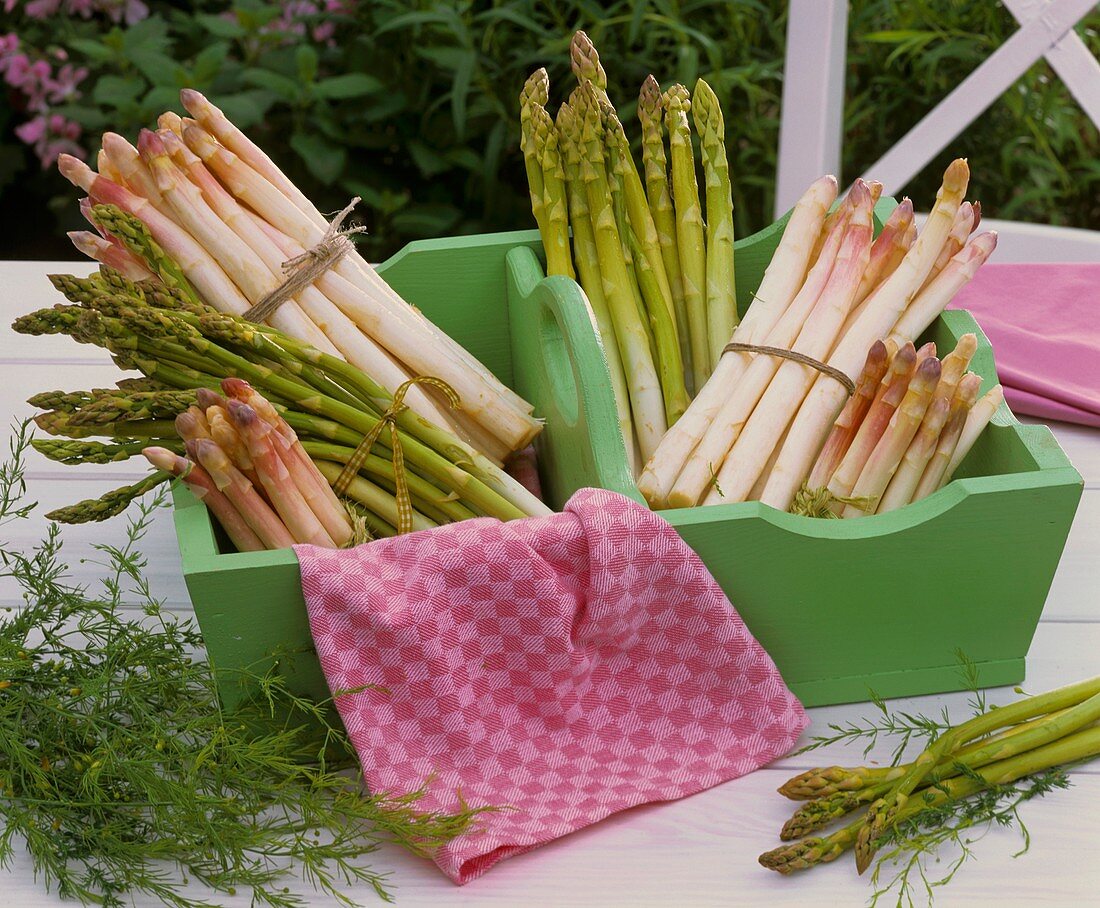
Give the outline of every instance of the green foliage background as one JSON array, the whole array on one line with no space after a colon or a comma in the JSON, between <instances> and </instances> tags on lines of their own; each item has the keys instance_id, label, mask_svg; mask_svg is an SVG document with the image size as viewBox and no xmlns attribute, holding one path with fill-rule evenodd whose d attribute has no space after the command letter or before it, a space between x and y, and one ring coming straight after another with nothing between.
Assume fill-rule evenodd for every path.
<instances>
[{"instance_id":1,"label":"green foliage background","mask_svg":"<svg viewBox=\"0 0 1100 908\"><path fill-rule=\"evenodd\" d=\"M370 255L382 258L416 237L531 227L518 140L517 94L527 74L539 65L548 66L556 100L571 88L566 49L573 29L586 28L601 52L623 118L633 120L636 91L649 71L665 84L704 77L715 87L725 108L739 234L744 235L771 221L787 7L782 0L623 0L616 2L509 0L418 0L361 0L337 21L335 41L293 40L271 28L284 4L239 0L235 2L149 3L153 15L129 28L59 15L38 23L12 13L6 28L37 49L59 45L92 73L81 86L85 96L62 111L84 126L86 147L95 133L111 128L132 138L163 109L178 106L177 89L188 84L204 90L259 141L324 209L339 209L351 194L362 195ZM851 6L843 178L849 180L886 150L1018 27L1000 3L959 0L853 0ZM930 204L947 159L966 154L974 173L971 195L981 199L987 216L1100 228L1100 137L1046 62L1039 62L904 190L921 206ZM74 193L52 170L45 171L12 131L24 119L11 92L0 116L0 258L73 257L62 233L79 226ZM1094 12L1078 29L1094 54L1100 52L1100 12Z\"/></svg>"}]
</instances>

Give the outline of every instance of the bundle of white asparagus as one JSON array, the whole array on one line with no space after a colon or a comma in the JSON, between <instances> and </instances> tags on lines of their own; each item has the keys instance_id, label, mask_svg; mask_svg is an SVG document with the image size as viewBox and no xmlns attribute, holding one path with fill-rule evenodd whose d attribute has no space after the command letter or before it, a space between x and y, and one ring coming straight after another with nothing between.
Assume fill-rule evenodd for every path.
<instances>
[{"instance_id":1,"label":"bundle of white asparagus","mask_svg":"<svg viewBox=\"0 0 1100 908\"><path fill-rule=\"evenodd\" d=\"M911 341L898 348L896 340L875 343L869 352L854 392L838 417L804 487L797 493L792 511L809 516L837 516L847 518L891 511L923 498L945 485L1003 401L1003 389L997 384L979 399L981 377L966 370L978 346L975 334L961 336L953 352L937 360L934 342L916 349Z\"/></svg>"},{"instance_id":2,"label":"bundle of white asparagus","mask_svg":"<svg viewBox=\"0 0 1100 908\"><path fill-rule=\"evenodd\" d=\"M257 145L196 90L183 90L180 99L192 118L164 113L155 132L143 129L136 148L116 133L105 133L97 172L66 154L59 159L60 172L98 203L110 203L139 218L210 306L241 316L286 282L284 264L305 255L331 234L329 222ZM391 393L413 376L434 376L452 386L460 401L456 411L428 383L411 387L404 401L423 418L450 430L499 463L528 444L541 428L530 407L465 350L402 298L353 250L276 308L267 319L270 325L360 368ZM149 276L144 264L91 218L92 205L86 201L81 208L99 231L70 234L77 249L137 280Z\"/></svg>"},{"instance_id":3,"label":"bundle of white asparagus","mask_svg":"<svg viewBox=\"0 0 1100 908\"><path fill-rule=\"evenodd\" d=\"M921 232L916 231L908 198L896 207L876 239L873 235L873 209L882 185L857 180L834 211L838 182L830 175L815 182L796 205L749 310L731 336L731 344L792 351L796 360L761 351L728 350L683 416L669 429L639 479L639 488L653 507L664 508L758 500L787 511L808 479L824 443L876 341L901 349L919 337L991 254L997 242L994 231L971 236L980 219L980 206L963 201L969 178L967 162L959 158L948 167L935 204Z\"/></svg>"}]
</instances>

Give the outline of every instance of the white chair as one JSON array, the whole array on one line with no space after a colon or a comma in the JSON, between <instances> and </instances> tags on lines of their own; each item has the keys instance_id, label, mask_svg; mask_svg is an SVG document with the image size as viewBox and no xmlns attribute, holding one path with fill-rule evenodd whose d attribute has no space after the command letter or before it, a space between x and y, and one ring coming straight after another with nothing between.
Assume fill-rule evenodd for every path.
<instances>
[{"instance_id":1,"label":"white chair","mask_svg":"<svg viewBox=\"0 0 1100 908\"><path fill-rule=\"evenodd\" d=\"M1100 65L1073 28L1096 4L1096 0L1002 0L1021 27L877 161L864 169L864 176L883 182L885 194L895 194L937 154L988 108L1024 71L1044 56L1088 116L1100 129ZM846 0L790 0L776 197L776 216L788 210L811 182L826 173L840 173L848 12ZM1000 232L996 261L1100 261L1100 232L982 218L983 227Z\"/></svg>"}]
</instances>

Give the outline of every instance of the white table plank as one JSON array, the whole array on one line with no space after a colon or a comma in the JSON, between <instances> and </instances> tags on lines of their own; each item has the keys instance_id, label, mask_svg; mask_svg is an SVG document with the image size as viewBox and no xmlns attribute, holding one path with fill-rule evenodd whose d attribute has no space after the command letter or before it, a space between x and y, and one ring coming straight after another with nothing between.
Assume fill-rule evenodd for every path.
<instances>
[{"instance_id":1,"label":"white table plank","mask_svg":"<svg viewBox=\"0 0 1100 908\"><path fill-rule=\"evenodd\" d=\"M774 845L774 835L792 807L773 790L792 773L816 764L865 762L858 749L834 747L814 753L790 757L772 767L682 801L632 810L529 854L503 863L483 879L457 890L429 865L390 847L379 853L376 864L390 869L401 905L619 905L688 904L859 905L871 892L847 860L788 880L757 867L755 856ZM1012 833L995 832L979 843L979 862L967 867L938 899L939 905L1079 905L1094 899L1100 880L1100 819L1092 808L1100 795L1100 765L1080 772L1074 789L1028 806L1026 815L1036 837L1030 855L1012 861L1018 842ZM1100 431L1056 424L1052 429L1086 481L1086 490L1028 659L1027 689L1041 691L1096 672L1100 640L1100 610L1093 589L1100 534ZM68 338L23 338L7 328L15 315L60 301L43 275L54 270L87 274L88 265L69 263L0 263L0 414L27 414L24 398L36 391L55 388L76 389L112 383L118 374L101 350L74 345ZM91 496L128 481L142 471L134 463L79 469L60 466L32 453L28 478L43 510ZM188 607L169 512L156 516L145 542L154 592L185 613ZM91 553L91 542L121 542L125 521L117 521L65 529L66 548L78 582L94 582L99 572L94 563L78 561ZM21 858L0 885L11 905L55 905L33 880L27 862ZM811 733L821 733L828 724L868 715L866 703L811 710ZM967 715L963 693L897 701L899 707L934 713L946 704L957 718ZM25 547L38 538L45 524L39 519L5 528L4 544ZM0 584L0 607L16 604L14 588ZM1008 688L989 692L991 702L1003 703L1015 696ZM879 747L866 760L887 760L888 748ZM375 897L366 891L349 893L365 905ZM217 900L231 906L248 904L240 897Z\"/></svg>"}]
</instances>

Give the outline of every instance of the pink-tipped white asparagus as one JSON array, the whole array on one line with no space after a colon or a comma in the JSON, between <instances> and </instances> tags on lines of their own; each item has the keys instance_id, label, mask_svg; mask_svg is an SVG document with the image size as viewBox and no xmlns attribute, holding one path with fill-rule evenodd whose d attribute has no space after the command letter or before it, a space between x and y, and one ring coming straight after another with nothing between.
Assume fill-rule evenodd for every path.
<instances>
[{"instance_id":1,"label":"pink-tipped white asparagus","mask_svg":"<svg viewBox=\"0 0 1100 908\"><path fill-rule=\"evenodd\" d=\"M958 442L947 468L942 484L949 482L955 471L972 448L983 430L989 423L1004 401L1004 393L1002 385L997 385L984 395L970 410Z\"/></svg>"},{"instance_id":2,"label":"pink-tipped white asparagus","mask_svg":"<svg viewBox=\"0 0 1100 908\"><path fill-rule=\"evenodd\" d=\"M300 248L288 256L260 229L246 211L221 185L175 133L167 131L154 134L143 132L141 142L143 153L153 161L167 152L177 169L177 176L186 175L198 189L207 205L260 260L277 280L281 280L282 264L305 251ZM361 369L392 393L411 376L325 296L317 286L307 286L294 298L306 317L320 327L344 359ZM406 401L412 409L436 424L451 427L449 416L415 385L406 396Z\"/></svg>"},{"instance_id":3,"label":"pink-tipped white asparagus","mask_svg":"<svg viewBox=\"0 0 1100 908\"><path fill-rule=\"evenodd\" d=\"M997 235L994 231L975 236L920 293L897 321L890 336L902 342L914 339L926 330L963 286L967 284L996 248Z\"/></svg>"},{"instance_id":4,"label":"pink-tipped white asparagus","mask_svg":"<svg viewBox=\"0 0 1100 908\"><path fill-rule=\"evenodd\" d=\"M288 548L294 544L295 539L276 513L259 494L248 479L234 466L225 452L212 439L199 439L188 443L188 452L208 473L216 486L230 500L252 530L260 539L266 549Z\"/></svg>"},{"instance_id":5,"label":"pink-tipped white asparagus","mask_svg":"<svg viewBox=\"0 0 1100 908\"><path fill-rule=\"evenodd\" d=\"M972 203L963 201L958 210L952 228L928 277L925 282L925 286L944 269L950 260L963 248L976 225L975 220L975 211Z\"/></svg>"},{"instance_id":6,"label":"pink-tipped white asparagus","mask_svg":"<svg viewBox=\"0 0 1100 908\"><path fill-rule=\"evenodd\" d=\"M234 505L217 487L206 470L186 458L164 448L154 446L143 449L142 453L154 467L169 473L184 482L192 492L208 509L227 534L239 552L261 551L266 547Z\"/></svg>"},{"instance_id":7,"label":"pink-tipped white asparagus","mask_svg":"<svg viewBox=\"0 0 1100 908\"><path fill-rule=\"evenodd\" d=\"M825 484L831 495L837 500L851 496L854 487L867 462L905 396L916 367L916 352L912 344L908 343L897 351L893 357L865 417L859 425L850 445L831 476ZM832 507L832 511L839 514L842 508L839 504Z\"/></svg>"},{"instance_id":8,"label":"pink-tipped white asparagus","mask_svg":"<svg viewBox=\"0 0 1100 908\"><path fill-rule=\"evenodd\" d=\"M177 416L174 423L177 434L184 442L190 442L202 439L212 439L209 424L203 410L196 406L192 406Z\"/></svg>"},{"instance_id":9,"label":"pink-tipped white asparagus","mask_svg":"<svg viewBox=\"0 0 1100 908\"><path fill-rule=\"evenodd\" d=\"M161 195L180 225L189 231L214 257L222 268L242 290L253 306L281 285L283 279L271 271L257 254L219 218L206 202L201 193L182 173L169 157L159 136L144 129L139 139L139 149ZM284 302L269 318L269 323L290 335L302 339L321 350L339 356L340 352L329 340L324 331L302 311L295 298Z\"/></svg>"},{"instance_id":10,"label":"pink-tipped white asparagus","mask_svg":"<svg viewBox=\"0 0 1100 908\"><path fill-rule=\"evenodd\" d=\"M869 262L856 295L856 305L862 303L870 294L900 263L911 244L909 227L914 223L913 204L907 196L896 207L887 220L872 247Z\"/></svg>"},{"instance_id":11,"label":"pink-tipped white asparagus","mask_svg":"<svg viewBox=\"0 0 1100 908\"><path fill-rule=\"evenodd\" d=\"M242 379L228 378L222 381L223 390L234 400L249 405L272 430L271 437L280 456L296 479L303 494L329 534L338 545L344 545L351 536L352 528L344 507L327 480L318 470L303 448L296 434L269 401Z\"/></svg>"},{"instance_id":12,"label":"pink-tipped white asparagus","mask_svg":"<svg viewBox=\"0 0 1100 908\"><path fill-rule=\"evenodd\" d=\"M837 193L836 177L826 176L815 182L800 199L792 211L776 251L763 277L752 304L735 330L732 340L739 343L762 344L794 300L805 280L810 254L827 212ZM738 382L752 358L748 353L728 352L722 356L711 376L681 417L666 433L638 481L639 489L653 507L666 507L668 494L687 459L699 443L716 417L731 388Z\"/></svg>"},{"instance_id":13,"label":"pink-tipped white asparagus","mask_svg":"<svg viewBox=\"0 0 1100 908\"><path fill-rule=\"evenodd\" d=\"M117 271L130 280L137 281L150 279L154 276L140 259L111 237L105 238L99 234L88 231L69 231L67 236L79 252Z\"/></svg>"},{"instance_id":14,"label":"pink-tipped white asparagus","mask_svg":"<svg viewBox=\"0 0 1100 908\"><path fill-rule=\"evenodd\" d=\"M714 480L748 419L780 367L782 360L771 355L755 355L738 381L726 391L720 407L699 442L687 457L665 498L669 507L689 507L698 504ZM829 237L821 253L795 297L765 340L766 345L782 349L790 349L828 286L847 233L852 205L847 199L841 206L842 217L835 221L829 232Z\"/></svg>"},{"instance_id":15,"label":"pink-tipped white asparagus","mask_svg":"<svg viewBox=\"0 0 1100 908\"><path fill-rule=\"evenodd\" d=\"M247 299L206 250L186 231L156 210L146 199L137 196L118 184L90 170L84 163L69 155L60 155L59 170L68 180L88 193L95 202L113 204L143 221L156 241L180 267L188 279L211 306L238 315L243 314L250 306Z\"/></svg>"},{"instance_id":16,"label":"pink-tipped white asparagus","mask_svg":"<svg viewBox=\"0 0 1100 908\"><path fill-rule=\"evenodd\" d=\"M889 365L889 357L886 345L881 341L876 341L870 349L862 372L856 384L856 391L849 399L836 422L807 481L807 485L811 490L825 487L846 453L870 408ZM776 451L773 461L779 457Z\"/></svg>"},{"instance_id":17,"label":"pink-tipped white asparagus","mask_svg":"<svg viewBox=\"0 0 1100 908\"><path fill-rule=\"evenodd\" d=\"M875 513L886 513L904 506L912 500L917 486L929 461L935 452L939 438L948 418L951 406L951 399L934 396L917 431L879 502Z\"/></svg>"},{"instance_id":18,"label":"pink-tipped white asparagus","mask_svg":"<svg viewBox=\"0 0 1100 908\"><path fill-rule=\"evenodd\" d=\"M333 270L364 291L349 300L333 299L346 313L380 344L396 355L416 374L433 375L446 381L457 391L462 409L516 450L527 445L541 427L517 402L518 398L462 348L425 320L394 293L370 267L349 255L337 263ZM325 230L305 215L290 200L202 130L185 125L184 139L193 152L199 156L233 195L303 246L311 247L321 239Z\"/></svg>"},{"instance_id":19,"label":"pink-tipped white asparagus","mask_svg":"<svg viewBox=\"0 0 1100 908\"><path fill-rule=\"evenodd\" d=\"M257 415L251 407L238 401L229 401L229 416L245 443L267 496L282 521L297 542L331 548L337 545L314 512L269 437L271 430Z\"/></svg>"},{"instance_id":20,"label":"pink-tipped white asparagus","mask_svg":"<svg viewBox=\"0 0 1100 908\"><path fill-rule=\"evenodd\" d=\"M965 160L957 159L947 169L936 202L914 244L901 263L868 299L864 311L837 345L829 358L829 364L854 379L862 365L867 350L874 341L889 334L926 279L951 228L967 187L969 170ZM806 397L794 419L782 452L774 467L762 500L778 509L787 510L811 467L845 399L845 389L827 376L820 376Z\"/></svg>"},{"instance_id":21,"label":"pink-tipped white asparagus","mask_svg":"<svg viewBox=\"0 0 1100 908\"><path fill-rule=\"evenodd\" d=\"M905 396L860 474L852 491L852 497L872 502L868 510L851 503L845 506L841 517L850 518L872 513L898 467L923 421L941 374L941 363L934 358L928 358L918 366Z\"/></svg>"},{"instance_id":22,"label":"pink-tipped white asparagus","mask_svg":"<svg viewBox=\"0 0 1100 908\"><path fill-rule=\"evenodd\" d=\"M812 367L784 359L781 366L741 432L718 473L721 496L715 487L707 496L704 503L735 502L745 500L756 482L819 372ZM827 285L793 345L793 351L821 361L832 347L851 307L868 259L873 237L872 213L873 199L871 193L857 183L850 192L854 205L846 237Z\"/></svg>"},{"instance_id":23,"label":"pink-tipped white asparagus","mask_svg":"<svg viewBox=\"0 0 1100 908\"><path fill-rule=\"evenodd\" d=\"M974 374L968 374L962 378L952 401L951 410L946 424L937 443L936 450L925 469L911 499L917 501L936 491L947 481L950 462L957 447L969 415L977 400L980 389L981 378Z\"/></svg>"}]
</instances>

